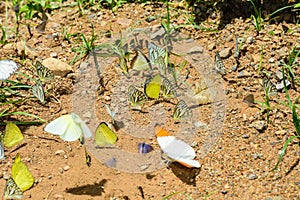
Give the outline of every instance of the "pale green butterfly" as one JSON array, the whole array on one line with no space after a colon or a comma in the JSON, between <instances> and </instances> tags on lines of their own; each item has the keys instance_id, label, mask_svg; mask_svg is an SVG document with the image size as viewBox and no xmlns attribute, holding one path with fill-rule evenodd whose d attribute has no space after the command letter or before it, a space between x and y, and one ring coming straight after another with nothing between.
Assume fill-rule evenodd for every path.
<instances>
[{"instance_id":1,"label":"pale green butterfly","mask_svg":"<svg viewBox=\"0 0 300 200\"><path fill-rule=\"evenodd\" d=\"M84 138L88 138L92 136L92 134L88 127L85 123L79 116L74 113L64 115L56 119L48 124L44 129L45 131L55 135L59 135L61 139L65 140L66 141L74 141L78 139L82 140L83 142Z\"/></svg>"}]
</instances>

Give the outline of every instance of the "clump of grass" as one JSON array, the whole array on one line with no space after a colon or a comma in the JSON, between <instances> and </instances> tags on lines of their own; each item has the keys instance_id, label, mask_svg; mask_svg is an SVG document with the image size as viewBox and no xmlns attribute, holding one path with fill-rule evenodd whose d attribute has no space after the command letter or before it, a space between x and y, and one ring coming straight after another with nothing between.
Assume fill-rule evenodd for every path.
<instances>
[{"instance_id":1,"label":"clump of grass","mask_svg":"<svg viewBox=\"0 0 300 200\"><path fill-rule=\"evenodd\" d=\"M257 33L259 33L263 27L263 23L264 21L262 17L262 15L261 8L257 8L254 2L252 1L254 0L249 0L251 3L254 9L254 15L251 15L251 20L252 18L255 27L257 31Z\"/></svg>"},{"instance_id":2,"label":"clump of grass","mask_svg":"<svg viewBox=\"0 0 300 200\"><path fill-rule=\"evenodd\" d=\"M277 169L285 154L286 150L288 146L293 140L297 139L299 143L300 139L300 119L298 115L296 110L298 101L300 97L300 94L292 103L292 100L290 98L286 84L285 70L286 69L282 68L283 79L284 85L284 89L288 103L288 107L292 110L292 117L294 128L295 126L296 133L295 135L288 138L285 143L281 151L280 151L278 160L275 166L272 170L273 171Z\"/></svg>"}]
</instances>

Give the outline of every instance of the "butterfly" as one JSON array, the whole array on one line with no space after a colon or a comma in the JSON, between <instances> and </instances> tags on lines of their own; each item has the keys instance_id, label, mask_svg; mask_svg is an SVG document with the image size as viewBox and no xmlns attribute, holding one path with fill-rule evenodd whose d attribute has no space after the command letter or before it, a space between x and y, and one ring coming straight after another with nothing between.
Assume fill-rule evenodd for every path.
<instances>
[{"instance_id":1,"label":"butterfly","mask_svg":"<svg viewBox=\"0 0 300 200\"><path fill-rule=\"evenodd\" d=\"M138 149L140 154L144 154L148 153L154 149L149 145L145 143L139 143L138 145Z\"/></svg>"},{"instance_id":2,"label":"butterfly","mask_svg":"<svg viewBox=\"0 0 300 200\"><path fill-rule=\"evenodd\" d=\"M22 199L23 197L23 192L18 186L12 178L8 178L10 179L7 179L4 191L4 198L7 199Z\"/></svg>"},{"instance_id":3,"label":"butterfly","mask_svg":"<svg viewBox=\"0 0 300 200\"><path fill-rule=\"evenodd\" d=\"M35 85L32 86L32 91L33 95L39 99L41 103L44 103L45 101L45 97L43 87L41 82L39 81L37 81Z\"/></svg>"},{"instance_id":4,"label":"butterfly","mask_svg":"<svg viewBox=\"0 0 300 200\"><path fill-rule=\"evenodd\" d=\"M175 98L177 95L175 87L168 79L164 78L164 79L161 86L162 94L163 97L166 98Z\"/></svg>"},{"instance_id":5,"label":"butterfly","mask_svg":"<svg viewBox=\"0 0 300 200\"><path fill-rule=\"evenodd\" d=\"M0 160L4 159L5 157L4 148L2 143L0 140Z\"/></svg>"},{"instance_id":6,"label":"butterfly","mask_svg":"<svg viewBox=\"0 0 300 200\"><path fill-rule=\"evenodd\" d=\"M183 100L180 100L175 107L173 115L173 118L176 120L180 120L187 119L191 118L193 113L192 112L192 111Z\"/></svg>"},{"instance_id":7,"label":"butterfly","mask_svg":"<svg viewBox=\"0 0 300 200\"><path fill-rule=\"evenodd\" d=\"M155 128L159 131L157 134L156 132L157 137L157 141L159 145L163 152L164 153L172 160L177 162L189 168L200 168L200 165L198 161L194 160L195 156L195 152L193 148L189 145L183 141L175 138L174 136L159 136L159 132L165 132L169 133L161 127L157 127L159 128Z\"/></svg>"},{"instance_id":8,"label":"butterfly","mask_svg":"<svg viewBox=\"0 0 300 200\"><path fill-rule=\"evenodd\" d=\"M265 93L269 95L269 96L273 96L277 95L277 92L276 85L269 80L268 78L264 78L263 81L263 86Z\"/></svg>"},{"instance_id":9,"label":"butterfly","mask_svg":"<svg viewBox=\"0 0 300 200\"><path fill-rule=\"evenodd\" d=\"M96 130L95 143L96 145L101 146L111 145L115 144L118 138L116 134L111 130L105 122L101 122L97 128Z\"/></svg>"},{"instance_id":10,"label":"butterfly","mask_svg":"<svg viewBox=\"0 0 300 200\"><path fill-rule=\"evenodd\" d=\"M133 59L132 64L131 62L132 69L138 70L138 71L151 69L149 62L145 55L140 51L138 51L140 50L136 51L136 55Z\"/></svg>"},{"instance_id":11,"label":"butterfly","mask_svg":"<svg viewBox=\"0 0 300 200\"><path fill-rule=\"evenodd\" d=\"M46 125L47 126L43 129L47 132L55 135L59 135L62 140L67 141L74 141L78 139L80 139L80 141L84 141L84 138L88 138L92 136L92 134L88 127L85 123L79 116L74 113L70 113L72 114L63 115Z\"/></svg>"},{"instance_id":12,"label":"butterfly","mask_svg":"<svg viewBox=\"0 0 300 200\"><path fill-rule=\"evenodd\" d=\"M215 68L219 74L220 73L222 75L226 75L226 70L222 60L219 54L219 52L216 52L215 55Z\"/></svg>"},{"instance_id":13,"label":"butterfly","mask_svg":"<svg viewBox=\"0 0 300 200\"><path fill-rule=\"evenodd\" d=\"M27 166L21 159L20 154L18 153L15 158L14 163L12 167L12 178L18 186L22 191L25 191L32 187L32 186L34 182L34 178Z\"/></svg>"},{"instance_id":14,"label":"butterfly","mask_svg":"<svg viewBox=\"0 0 300 200\"><path fill-rule=\"evenodd\" d=\"M14 124L10 122L6 124L4 137L3 140L3 144L4 146L9 148L14 146L20 143L23 139L24 138L23 135L17 125Z\"/></svg>"},{"instance_id":15,"label":"butterfly","mask_svg":"<svg viewBox=\"0 0 300 200\"><path fill-rule=\"evenodd\" d=\"M5 80L9 78L18 68L19 66L14 61L10 60L1 60L0 63L0 80Z\"/></svg>"},{"instance_id":16,"label":"butterfly","mask_svg":"<svg viewBox=\"0 0 300 200\"><path fill-rule=\"evenodd\" d=\"M128 68L126 59L122 57L119 57L119 66L122 70L124 74L127 74L128 72Z\"/></svg>"},{"instance_id":17,"label":"butterfly","mask_svg":"<svg viewBox=\"0 0 300 200\"><path fill-rule=\"evenodd\" d=\"M12 173L12 177L7 180L5 188L4 195L5 199L21 199L23 196L23 191L25 191L32 187L32 186L34 182L34 178L29 170L27 166L21 159L20 154L17 154L14 161L11 172Z\"/></svg>"},{"instance_id":18,"label":"butterfly","mask_svg":"<svg viewBox=\"0 0 300 200\"><path fill-rule=\"evenodd\" d=\"M131 85L128 90L128 96L129 102L130 102L132 107L139 106L143 104L148 99L145 93L139 90L132 85Z\"/></svg>"},{"instance_id":19,"label":"butterfly","mask_svg":"<svg viewBox=\"0 0 300 200\"><path fill-rule=\"evenodd\" d=\"M155 45L156 44L150 43L148 45L148 53L151 65L157 64L159 70L164 71L165 71L166 67L164 59L165 59L166 55L166 50Z\"/></svg>"},{"instance_id":20,"label":"butterfly","mask_svg":"<svg viewBox=\"0 0 300 200\"><path fill-rule=\"evenodd\" d=\"M91 157L88 152L85 146L84 145L85 154L85 158L87 166L90 167L91 165Z\"/></svg>"},{"instance_id":21,"label":"butterfly","mask_svg":"<svg viewBox=\"0 0 300 200\"><path fill-rule=\"evenodd\" d=\"M144 90L146 94L149 98L157 99L159 97L161 85L161 77L158 73L158 75L154 76L152 80L150 79L146 80L146 82L144 86Z\"/></svg>"},{"instance_id":22,"label":"butterfly","mask_svg":"<svg viewBox=\"0 0 300 200\"><path fill-rule=\"evenodd\" d=\"M38 76L40 81L43 82L51 80L54 78L54 74L53 73L50 69L46 67L41 63L38 61L37 61L35 66L36 68L36 72Z\"/></svg>"},{"instance_id":23,"label":"butterfly","mask_svg":"<svg viewBox=\"0 0 300 200\"><path fill-rule=\"evenodd\" d=\"M117 106L114 110L115 111L111 111L111 110L108 105L105 105L106 110L109 115L110 115L112 119L112 122L114 125L115 121L114 119L116 112L117 114L118 108Z\"/></svg>"}]
</instances>

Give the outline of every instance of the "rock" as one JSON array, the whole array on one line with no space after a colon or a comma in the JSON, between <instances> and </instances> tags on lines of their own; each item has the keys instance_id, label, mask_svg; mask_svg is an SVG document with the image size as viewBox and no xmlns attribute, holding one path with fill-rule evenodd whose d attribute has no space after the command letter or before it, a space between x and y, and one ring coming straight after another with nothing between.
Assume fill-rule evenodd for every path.
<instances>
[{"instance_id":1,"label":"rock","mask_svg":"<svg viewBox=\"0 0 300 200\"><path fill-rule=\"evenodd\" d=\"M65 153L65 151L63 150L57 150L55 153L55 155L64 155Z\"/></svg>"},{"instance_id":2,"label":"rock","mask_svg":"<svg viewBox=\"0 0 300 200\"><path fill-rule=\"evenodd\" d=\"M50 52L50 57L55 58L57 58L58 55L57 52L52 52L51 54Z\"/></svg>"},{"instance_id":3,"label":"rock","mask_svg":"<svg viewBox=\"0 0 300 200\"><path fill-rule=\"evenodd\" d=\"M261 120L257 120L259 121L256 121L251 124L250 123L250 127L254 127L256 130L261 131L265 129L266 128L266 124L265 121Z\"/></svg>"},{"instance_id":4,"label":"rock","mask_svg":"<svg viewBox=\"0 0 300 200\"><path fill-rule=\"evenodd\" d=\"M289 54L289 50L288 47L285 46L283 47L277 51L279 58L280 59L281 59L288 55Z\"/></svg>"},{"instance_id":5,"label":"rock","mask_svg":"<svg viewBox=\"0 0 300 200\"><path fill-rule=\"evenodd\" d=\"M252 175L251 173L248 177L249 180L253 180L258 178L256 174L254 172Z\"/></svg>"},{"instance_id":6,"label":"rock","mask_svg":"<svg viewBox=\"0 0 300 200\"><path fill-rule=\"evenodd\" d=\"M38 57L38 55L33 48L27 45L23 42L17 42L16 44L16 48L19 56L20 55L21 56L25 54L27 56L32 59Z\"/></svg>"},{"instance_id":7,"label":"rock","mask_svg":"<svg viewBox=\"0 0 300 200\"><path fill-rule=\"evenodd\" d=\"M242 138L247 139L250 137L248 134L244 134L243 133Z\"/></svg>"},{"instance_id":8,"label":"rock","mask_svg":"<svg viewBox=\"0 0 300 200\"><path fill-rule=\"evenodd\" d=\"M208 50L212 51L214 48L215 50L216 44L215 42L211 42L213 43L209 43L207 47L208 49Z\"/></svg>"},{"instance_id":9,"label":"rock","mask_svg":"<svg viewBox=\"0 0 300 200\"><path fill-rule=\"evenodd\" d=\"M67 171L71 168L67 165L65 166L64 166L63 170L66 171Z\"/></svg>"},{"instance_id":10,"label":"rock","mask_svg":"<svg viewBox=\"0 0 300 200\"><path fill-rule=\"evenodd\" d=\"M131 19L123 18L119 18L116 22L122 26L127 26L125 27L129 26L132 21Z\"/></svg>"},{"instance_id":11,"label":"rock","mask_svg":"<svg viewBox=\"0 0 300 200\"><path fill-rule=\"evenodd\" d=\"M279 91L283 89L284 88L284 84L283 79L280 83L275 85L276 89ZM286 82L286 87L289 87L291 84L287 79Z\"/></svg>"},{"instance_id":12,"label":"rock","mask_svg":"<svg viewBox=\"0 0 300 200\"><path fill-rule=\"evenodd\" d=\"M282 80L283 78L282 71L281 70L277 70L275 73L276 76L278 80Z\"/></svg>"},{"instance_id":13,"label":"rock","mask_svg":"<svg viewBox=\"0 0 300 200\"><path fill-rule=\"evenodd\" d=\"M269 63L274 63L275 61L275 60L272 56L269 60Z\"/></svg>"},{"instance_id":14,"label":"rock","mask_svg":"<svg viewBox=\"0 0 300 200\"><path fill-rule=\"evenodd\" d=\"M280 131L275 131L275 135L280 136L286 135L287 133L287 131L285 130L278 130Z\"/></svg>"},{"instance_id":15,"label":"rock","mask_svg":"<svg viewBox=\"0 0 300 200\"><path fill-rule=\"evenodd\" d=\"M243 70L244 71L239 71L238 74L238 78L248 77L252 75L248 72Z\"/></svg>"},{"instance_id":16,"label":"rock","mask_svg":"<svg viewBox=\"0 0 300 200\"><path fill-rule=\"evenodd\" d=\"M223 58L228 58L231 54L231 48L224 48L226 49L222 49L219 53L220 57Z\"/></svg>"},{"instance_id":17,"label":"rock","mask_svg":"<svg viewBox=\"0 0 300 200\"><path fill-rule=\"evenodd\" d=\"M72 72L72 67L69 65L55 58L48 58L44 60L43 60L42 64L46 67L48 67L54 74L55 75L59 76L64 77L69 73Z\"/></svg>"},{"instance_id":18,"label":"rock","mask_svg":"<svg viewBox=\"0 0 300 200\"><path fill-rule=\"evenodd\" d=\"M248 37L246 41L248 44L252 44L253 42L253 37L251 36L249 37Z\"/></svg>"},{"instance_id":19,"label":"rock","mask_svg":"<svg viewBox=\"0 0 300 200\"><path fill-rule=\"evenodd\" d=\"M262 154L258 153L254 153L253 156L254 159L262 158Z\"/></svg>"}]
</instances>

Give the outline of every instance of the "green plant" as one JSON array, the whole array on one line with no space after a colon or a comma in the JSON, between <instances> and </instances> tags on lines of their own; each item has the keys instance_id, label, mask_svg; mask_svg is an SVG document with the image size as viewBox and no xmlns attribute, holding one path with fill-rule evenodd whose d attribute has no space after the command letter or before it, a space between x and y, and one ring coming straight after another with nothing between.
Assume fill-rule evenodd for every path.
<instances>
[{"instance_id":1,"label":"green plant","mask_svg":"<svg viewBox=\"0 0 300 200\"><path fill-rule=\"evenodd\" d=\"M254 25L258 33L260 32L263 26L264 19L263 21L262 15L261 8L257 8L253 1L254 0L249 0L251 3L254 9L254 15L251 15L251 17L254 23Z\"/></svg>"},{"instance_id":2,"label":"green plant","mask_svg":"<svg viewBox=\"0 0 300 200\"><path fill-rule=\"evenodd\" d=\"M297 77L294 72L295 64L295 62L300 53L300 51L297 46L294 46L290 54L289 53L288 62L287 64L285 63L282 64L287 71L287 76L289 77L287 77L292 83L294 85L296 79L297 81L297 83L300 84L300 80Z\"/></svg>"},{"instance_id":3,"label":"green plant","mask_svg":"<svg viewBox=\"0 0 300 200\"><path fill-rule=\"evenodd\" d=\"M5 80L2 82L6 83L6 86L4 86L0 87L0 102L1 108L0 113L1 125L6 124L2 121L5 117L9 117L15 115L19 115L28 116L40 120L36 122L19 122L16 124L33 124L42 123L46 121L35 115L25 112L18 111L14 111L13 112L14 108L28 100L27 96L22 95L20 91L23 90L27 90L31 88L31 86L22 83L18 81L9 80Z\"/></svg>"},{"instance_id":4,"label":"green plant","mask_svg":"<svg viewBox=\"0 0 300 200\"><path fill-rule=\"evenodd\" d=\"M110 9L114 12L125 3L128 1L126 0L102 0L101 2L103 6L104 6Z\"/></svg>"},{"instance_id":5,"label":"green plant","mask_svg":"<svg viewBox=\"0 0 300 200\"><path fill-rule=\"evenodd\" d=\"M78 47L72 50L76 51L75 52L75 54L71 62L72 65L75 61L77 61L79 55L79 59L83 59L82 58L87 56L95 47L94 43L97 37L94 32L94 29L92 25L92 35L90 40L87 39L83 33L80 34L80 38L82 43L83 44Z\"/></svg>"},{"instance_id":6,"label":"green plant","mask_svg":"<svg viewBox=\"0 0 300 200\"><path fill-rule=\"evenodd\" d=\"M284 89L288 103L288 107L292 110L292 117L294 128L295 126L296 133L295 135L288 138L285 143L281 151L280 152L278 160L275 166L272 170L273 171L277 169L284 156L284 155L289 144L295 139L296 139L300 140L300 119L298 115L296 110L298 101L300 97L299 95L293 102L292 102L290 98L286 84L285 70L286 69L282 68L283 79L284 85Z\"/></svg>"},{"instance_id":7,"label":"green plant","mask_svg":"<svg viewBox=\"0 0 300 200\"><path fill-rule=\"evenodd\" d=\"M272 13L270 15L270 19L274 19L275 17L273 16L275 16L280 12L284 10L289 8L293 8L297 10L299 10L300 6L300 3L297 3L295 4L283 7L279 9L278 9Z\"/></svg>"}]
</instances>

